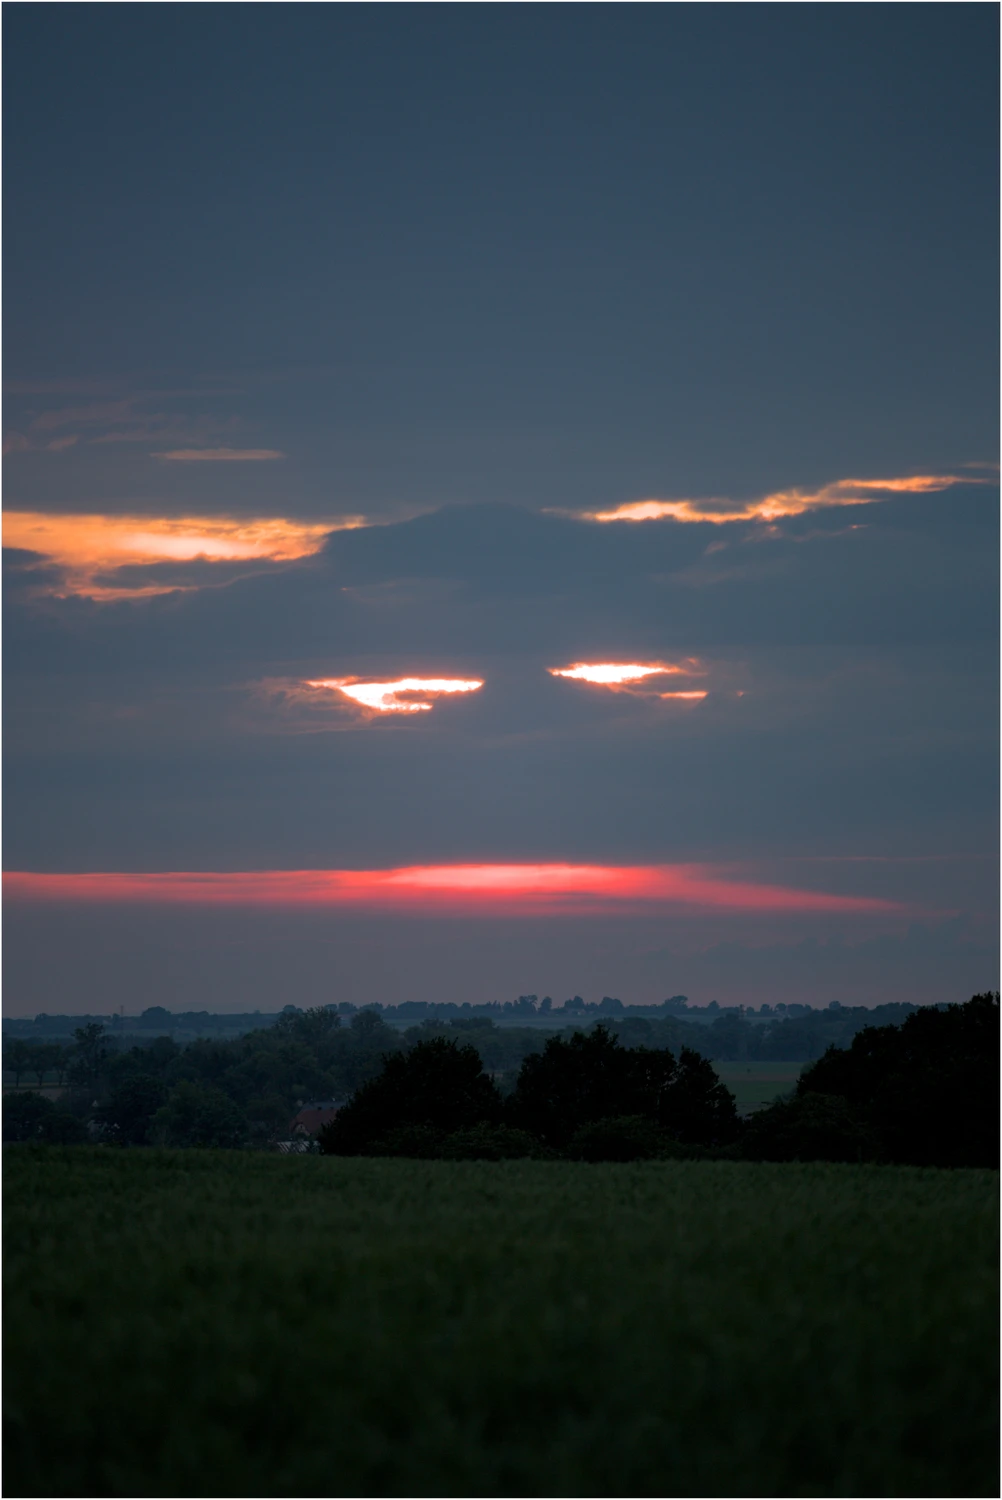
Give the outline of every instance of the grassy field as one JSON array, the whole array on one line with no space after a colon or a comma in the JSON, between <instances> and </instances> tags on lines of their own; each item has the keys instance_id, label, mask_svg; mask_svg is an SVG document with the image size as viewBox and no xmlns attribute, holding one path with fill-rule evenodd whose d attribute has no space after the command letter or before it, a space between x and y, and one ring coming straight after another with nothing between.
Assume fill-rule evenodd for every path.
<instances>
[{"instance_id":1,"label":"grassy field","mask_svg":"<svg viewBox=\"0 0 1002 1500\"><path fill-rule=\"evenodd\" d=\"M10 1496L274 1496L321 1495L984 1496L996 1494L996 1173L703 1162L613 1164L420 1162L74 1148L6 1150L6 1494Z\"/></svg>"},{"instance_id":2,"label":"grassy field","mask_svg":"<svg viewBox=\"0 0 1002 1500\"><path fill-rule=\"evenodd\" d=\"M802 1062L778 1061L733 1062L715 1061L713 1065L718 1077L734 1095L739 1112L744 1114L774 1101L776 1097L792 1090L806 1064Z\"/></svg>"}]
</instances>

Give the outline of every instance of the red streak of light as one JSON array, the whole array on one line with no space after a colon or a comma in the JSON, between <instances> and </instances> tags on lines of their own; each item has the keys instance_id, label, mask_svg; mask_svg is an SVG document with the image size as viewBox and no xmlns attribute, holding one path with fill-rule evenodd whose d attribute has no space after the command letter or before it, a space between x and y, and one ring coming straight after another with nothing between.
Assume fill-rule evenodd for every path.
<instances>
[{"instance_id":1,"label":"red streak of light","mask_svg":"<svg viewBox=\"0 0 1002 1500\"><path fill-rule=\"evenodd\" d=\"M752 912L883 913L902 911L900 904L875 898L837 895L724 878L707 865L616 866L553 864L482 864L408 867L388 870L253 871L249 872L63 873L9 872L3 876L7 899L25 901L180 904L214 906L341 907L437 913L530 914L548 911L614 912L628 906L679 905Z\"/></svg>"}]
</instances>

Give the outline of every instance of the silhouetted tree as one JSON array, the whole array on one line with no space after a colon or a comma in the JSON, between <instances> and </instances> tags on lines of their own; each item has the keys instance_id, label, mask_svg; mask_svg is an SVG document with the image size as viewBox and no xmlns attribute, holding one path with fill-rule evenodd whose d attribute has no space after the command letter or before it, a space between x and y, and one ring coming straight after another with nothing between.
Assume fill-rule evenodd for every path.
<instances>
[{"instance_id":1,"label":"silhouetted tree","mask_svg":"<svg viewBox=\"0 0 1002 1500\"><path fill-rule=\"evenodd\" d=\"M55 1070L61 1059L64 1050L59 1044L51 1043L36 1043L32 1049L30 1071L34 1073L37 1078L39 1089L43 1086L46 1073Z\"/></svg>"},{"instance_id":2,"label":"silhouetted tree","mask_svg":"<svg viewBox=\"0 0 1002 1500\"><path fill-rule=\"evenodd\" d=\"M123 1079L112 1091L109 1097L98 1110L95 1118L107 1133L107 1138L121 1145L144 1145L149 1143L150 1128L154 1115L166 1103L167 1091L162 1080L154 1075L137 1073Z\"/></svg>"},{"instance_id":3,"label":"silhouetted tree","mask_svg":"<svg viewBox=\"0 0 1002 1500\"><path fill-rule=\"evenodd\" d=\"M112 1050L105 1029L100 1023L90 1022L75 1030L73 1034L75 1044L69 1074L73 1082L91 1086L96 1085L103 1074Z\"/></svg>"},{"instance_id":4,"label":"silhouetted tree","mask_svg":"<svg viewBox=\"0 0 1002 1500\"><path fill-rule=\"evenodd\" d=\"M408 1053L386 1056L381 1074L362 1086L319 1135L321 1151L332 1154L367 1154L393 1132L419 1127L447 1134L485 1122L500 1123L503 1105L498 1090L484 1072L480 1056L473 1046L460 1046L455 1042L439 1038L417 1044Z\"/></svg>"},{"instance_id":5,"label":"silhouetted tree","mask_svg":"<svg viewBox=\"0 0 1002 1500\"><path fill-rule=\"evenodd\" d=\"M156 1144L174 1147L236 1147L242 1144L246 1136L246 1126L241 1112L230 1098L221 1090L182 1080L172 1092L168 1101L153 1115L149 1130L150 1139Z\"/></svg>"},{"instance_id":6,"label":"silhouetted tree","mask_svg":"<svg viewBox=\"0 0 1002 1500\"><path fill-rule=\"evenodd\" d=\"M549 1038L542 1053L524 1059L509 1106L510 1119L554 1148L563 1149L583 1126L605 1119L632 1117L644 1118L685 1143L722 1144L736 1136L738 1123L733 1097L719 1081L711 1065L692 1050L684 1047L678 1060L667 1049L626 1048L602 1025L587 1033L575 1032L568 1041L560 1037Z\"/></svg>"},{"instance_id":7,"label":"silhouetted tree","mask_svg":"<svg viewBox=\"0 0 1002 1500\"><path fill-rule=\"evenodd\" d=\"M11 1041L4 1051L4 1066L14 1072L15 1087L19 1087L21 1075L31 1067L34 1045L23 1039L18 1038Z\"/></svg>"},{"instance_id":8,"label":"silhouetted tree","mask_svg":"<svg viewBox=\"0 0 1002 1500\"><path fill-rule=\"evenodd\" d=\"M999 1163L999 994L981 993L962 1006L925 1007L912 1013L900 1027L869 1027L857 1033L848 1049L831 1048L800 1076L798 1096L821 1093L843 1097L874 1136L879 1153L889 1161L924 1165L997 1167Z\"/></svg>"},{"instance_id":9,"label":"silhouetted tree","mask_svg":"<svg viewBox=\"0 0 1002 1500\"><path fill-rule=\"evenodd\" d=\"M87 1130L84 1123L40 1094L32 1091L6 1095L3 1099L3 1139L5 1143L37 1142L47 1144L77 1144L87 1140Z\"/></svg>"}]
</instances>

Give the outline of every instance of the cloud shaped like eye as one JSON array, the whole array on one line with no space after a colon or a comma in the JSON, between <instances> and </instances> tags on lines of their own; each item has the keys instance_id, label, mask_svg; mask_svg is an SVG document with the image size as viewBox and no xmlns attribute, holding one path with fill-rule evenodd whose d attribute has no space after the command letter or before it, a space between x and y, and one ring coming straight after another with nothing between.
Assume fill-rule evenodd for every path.
<instances>
[{"instance_id":1,"label":"cloud shaped like eye","mask_svg":"<svg viewBox=\"0 0 1002 1500\"><path fill-rule=\"evenodd\" d=\"M372 713L413 713L431 711L438 696L477 691L484 685L482 680L407 677L389 682L365 682L352 678L307 680L304 685L308 688L338 692Z\"/></svg>"},{"instance_id":2,"label":"cloud shaped like eye","mask_svg":"<svg viewBox=\"0 0 1002 1500\"><path fill-rule=\"evenodd\" d=\"M639 693L645 696L656 696L665 700L696 701L707 697L707 689L659 692L653 689L653 684L648 685L648 679L666 676L704 676L705 672L700 662L693 657L680 663L578 663L567 667L547 669L551 675L610 689Z\"/></svg>"}]
</instances>

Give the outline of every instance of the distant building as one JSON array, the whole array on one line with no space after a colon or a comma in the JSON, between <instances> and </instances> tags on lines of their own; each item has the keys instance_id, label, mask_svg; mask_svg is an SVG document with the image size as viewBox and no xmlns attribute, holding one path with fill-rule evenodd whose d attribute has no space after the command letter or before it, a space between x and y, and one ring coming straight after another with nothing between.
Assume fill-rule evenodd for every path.
<instances>
[{"instance_id":1,"label":"distant building","mask_svg":"<svg viewBox=\"0 0 1002 1500\"><path fill-rule=\"evenodd\" d=\"M294 1137L315 1136L321 1127L333 1120L340 1106L332 1100L312 1101L301 1108L290 1124L290 1135Z\"/></svg>"}]
</instances>

